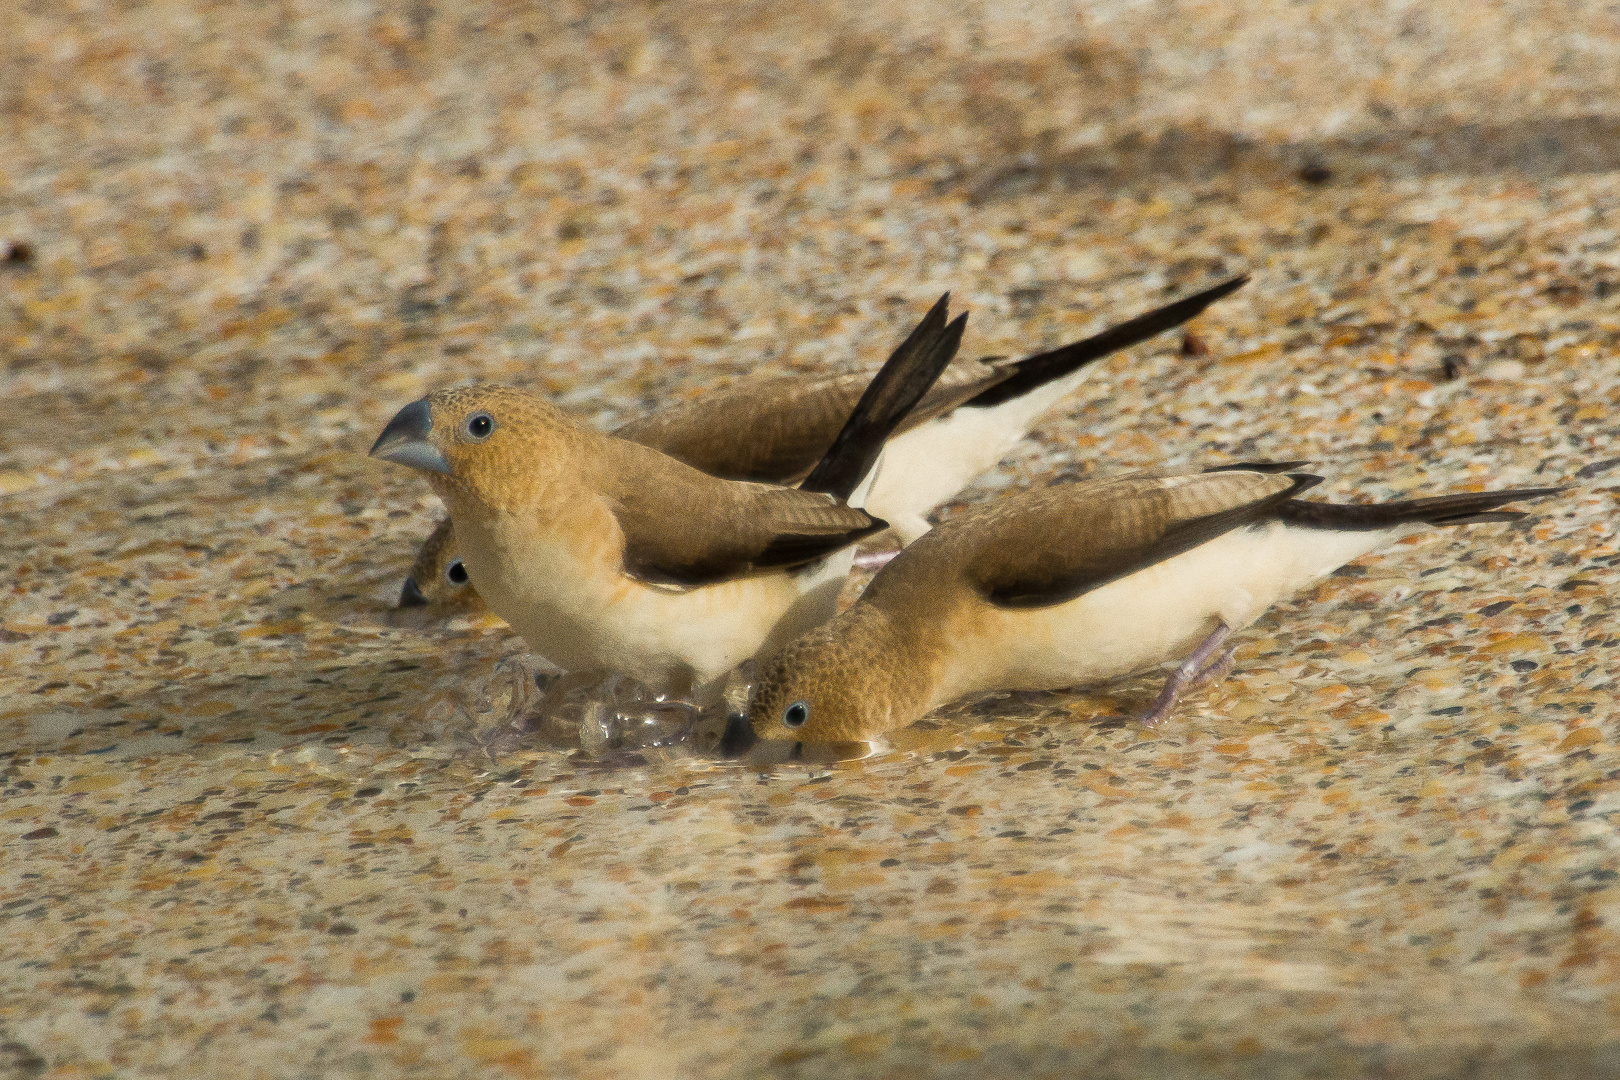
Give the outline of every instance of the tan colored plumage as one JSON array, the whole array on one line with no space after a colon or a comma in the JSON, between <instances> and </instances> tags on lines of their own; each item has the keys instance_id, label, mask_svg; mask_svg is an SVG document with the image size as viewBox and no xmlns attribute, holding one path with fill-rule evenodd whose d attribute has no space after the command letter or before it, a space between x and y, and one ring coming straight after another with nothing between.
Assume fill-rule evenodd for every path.
<instances>
[{"instance_id":1,"label":"tan colored plumage","mask_svg":"<svg viewBox=\"0 0 1620 1080\"><path fill-rule=\"evenodd\" d=\"M819 582L814 571L798 571L881 527L872 517L825 494L714 478L648 448L577 425L536 395L509 387L483 386L440 391L425 399L432 423L425 440L443 457L447 471L428 474L450 511L462 556L485 601L542 655L569 670L614 669L678 693L711 681L748 656ZM492 430L482 440L469 435L468 424L487 416Z\"/></svg>"},{"instance_id":2,"label":"tan colored plumage","mask_svg":"<svg viewBox=\"0 0 1620 1080\"><path fill-rule=\"evenodd\" d=\"M870 371L815 376L781 376L744 380L625 424L613 432L620 437L654 448L712 475L777 484L794 484L805 478L831 444L871 379ZM1006 366L992 361L957 359L894 432L897 436L951 410L1009 375Z\"/></svg>"},{"instance_id":3,"label":"tan colored plumage","mask_svg":"<svg viewBox=\"0 0 1620 1080\"><path fill-rule=\"evenodd\" d=\"M888 521L905 544L929 530L925 515L1003 458L1045 412L1080 384L1092 361L1184 322L1243 283L1240 277L1150 312L1089 338L1020 360L957 358L896 428L864 504L873 515ZM656 449L715 477L788 485L802 482L833 441L871 379L869 372L749 378L618 427L615 436ZM453 530L442 521L419 554L401 594L401 606L449 603L476 604L476 594L458 557Z\"/></svg>"},{"instance_id":4,"label":"tan colored plumage","mask_svg":"<svg viewBox=\"0 0 1620 1080\"><path fill-rule=\"evenodd\" d=\"M856 606L762 661L746 725L727 730L732 750L747 744L748 736L819 743L868 741L964 695L995 689L1055 689L1124 674L1185 656L1203 641L1212 647L1306 583L1416 526L1457 524L1519 516L1496 509L1506 502L1543 496L1560 489L1527 489L1375 505L1337 506L1292 498L1318 479L1288 470L1299 462L1183 475L1157 473L1037 489L965 513L929 533L880 571Z\"/></svg>"},{"instance_id":5,"label":"tan colored plumage","mask_svg":"<svg viewBox=\"0 0 1620 1080\"><path fill-rule=\"evenodd\" d=\"M803 480L831 444L870 380L870 373L849 373L814 377L781 377L746 381L667 408L613 430L613 436L655 449L711 476L789 486ZM419 551L405 586L408 605L439 604L482 605L461 560L450 518L441 519ZM897 428L897 436L937 418L1006 376L992 361L957 361Z\"/></svg>"},{"instance_id":6,"label":"tan colored plumage","mask_svg":"<svg viewBox=\"0 0 1620 1080\"><path fill-rule=\"evenodd\" d=\"M534 393L509 387L479 386L442 390L400 409L373 444L371 455L424 472L447 505L467 570L491 609L514 627L537 653L572 673L609 672L632 676L656 693L708 696L734 666L830 617L857 541L886 525L848 502L868 485L884 442L956 355L967 316L948 321L944 296L874 376L829 449L799 488L718 479L646 447L576 424Z\"/></svg>"},{"instance_id":7,"label":"tan colored plumage","mask_svg":"<svg viewBox=\"0 0 1620 1080\"><path fill-rule=\"evenodd\" d=\"M439 521L420 548L402 589L399 607L417 607L430 605L455 606L469 610L481 609L485 606L483 600L469 584L470 578L461 559L451 520L447 516Z\"/></svg>"}]
</instances>

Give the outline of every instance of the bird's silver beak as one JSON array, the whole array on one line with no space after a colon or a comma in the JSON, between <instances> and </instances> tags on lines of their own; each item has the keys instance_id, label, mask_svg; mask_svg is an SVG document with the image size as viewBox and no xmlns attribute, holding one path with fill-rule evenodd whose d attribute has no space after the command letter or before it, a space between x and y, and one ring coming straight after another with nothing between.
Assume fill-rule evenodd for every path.
<instances>
[{"instance_id":1,"label":"bird's silver beak","mask_svg":"<svg viewBox=\"0 0 1620 1080\"><path fill-rule=\"evenodd\" d=\"M758 740L746 715L734 712L729 715L720 743L720 749L723 756L727 758L741 757L750 751Z\"/></svg>"},{"instance_id":2,"label":"bird's silver beak","mask_svg":"<svg viewBox=\"0 0 1620 1080\"><path fill-rule=\"evenodd\" d=\"M402 408L383 430L369 452L370 456L426 471L448 475L452 472L449 463L440 451L426 440L432 428L431 406L424 398Z\"/></svg>"}]
</instances>

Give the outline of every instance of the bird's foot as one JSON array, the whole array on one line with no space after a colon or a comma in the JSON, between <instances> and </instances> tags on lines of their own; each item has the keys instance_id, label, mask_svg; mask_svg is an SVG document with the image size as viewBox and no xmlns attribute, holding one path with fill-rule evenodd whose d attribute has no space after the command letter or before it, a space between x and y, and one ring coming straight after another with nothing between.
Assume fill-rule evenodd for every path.
<instances>
[{"instance_id":1,"label":"bird's foot","mask_svg":"<svg viewBox=\"0 0 1620 1080\"><path fill-rule=\"evenodd\" d=\"M1171 715L1182 696L1190 689L1218 682L1230 672L1235 663L1234 648L1221 652L1221 647L1234 631L1223 622L1217 622L1216 627L1172 673L1154 703L1140 719L1141 726L1153 730Z\"/></svg>"}]
</instances>

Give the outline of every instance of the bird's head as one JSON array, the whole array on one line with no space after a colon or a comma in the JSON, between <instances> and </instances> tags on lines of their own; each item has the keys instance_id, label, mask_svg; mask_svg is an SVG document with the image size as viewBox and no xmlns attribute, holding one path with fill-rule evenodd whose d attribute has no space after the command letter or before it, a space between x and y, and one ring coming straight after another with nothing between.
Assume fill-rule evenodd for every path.
<instances>
[{"instance_id":1,"label":"bird's head","mask_svg":"<svg viewBox=\"0 0 1620 1080\"><path fill-rule=\"evenodd\" d=\"M914 721L921 712L913 706L914 680L896 668L879 644L880 636L861 633L852 613L802 636L758 664L755 686L746 713L735 713L729 718L721 746L726 757L737 757L748 753L759 740L812 744L867 743L891 728Z\"/></svg>"},{"instance_id":2,"label":"bird's head","mask_svg":"<svg viewBox=\"0 0 1620 1080\"><path fill-rule=\"evenodd\" d=\"M492 507L522 503L527 489L542 483L568 464L578 430L556 408L534 393L513 387L485 384L439 390L402 408L386 426L371 449L370 455L424 472L442 496L451 491Z\"/></svg>"},{"instance_id":3,"label":"bird's head","mask_svg":"<svg viewBox=\"0 0 1620 1080\"><path fill-rule=\"evenodd\" d=\"M470 583L468 572L458 551L453 525L448 518L441 522L423 544L401 591L398 606L402 608L423 607L468 607L480 604L481 599Z\"/></svg>"}]
</instances>

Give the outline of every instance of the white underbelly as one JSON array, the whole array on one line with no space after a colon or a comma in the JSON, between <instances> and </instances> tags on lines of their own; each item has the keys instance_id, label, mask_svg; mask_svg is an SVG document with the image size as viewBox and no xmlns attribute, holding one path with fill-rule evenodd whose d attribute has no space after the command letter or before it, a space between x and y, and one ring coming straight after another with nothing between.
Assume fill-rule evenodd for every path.
<instances>
[{"instance_id":1,"label":"white underbelly","mask_svg":"<svg viewBox=\"0 0 1620 1080\"><path fill-rule=\"evenodd\" d=\"M941 687L937 704L970 693L993 689L1055 689L1109 678L1185 657L1221 621L1234 630L1247 626L1274 603L1398 535L1398 530L1353 533L1293 528L1277 523L1235 530L1146 569L1093 590L1069 602L1045 608L994 608L953 641L958 677Z\"/></svg>"},{"instance_id":2,"label":"white underbelly","mask_svg":"<svg viewBox=\"0 0 1620 1080\"><path fill-rule=\"evenodd\" d=\"M587 565L566 550L526 550L520 560L463 539L463 555L471 578L491 609L508 622L534 651L563 669L573 671L604 670L628 674L662 692L687 693L712 683L765 647L789 639L831 618L852 557L852 547L796 574L768 573L685 590L658 588L615 573L605 573L600 563Z\"/></svg>"}]
</instances>

